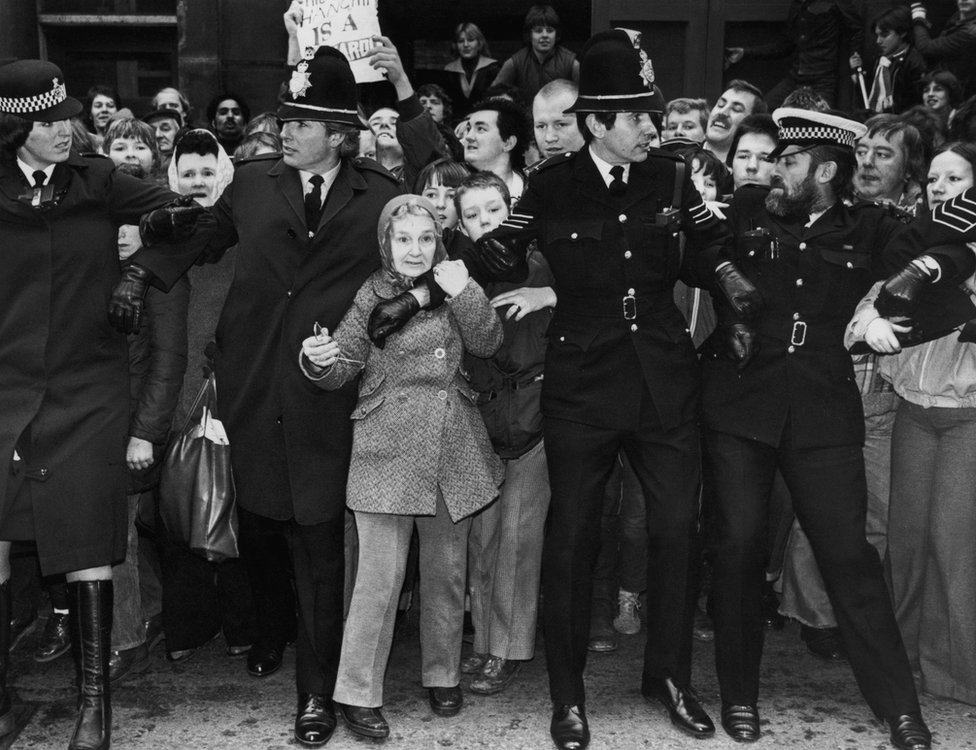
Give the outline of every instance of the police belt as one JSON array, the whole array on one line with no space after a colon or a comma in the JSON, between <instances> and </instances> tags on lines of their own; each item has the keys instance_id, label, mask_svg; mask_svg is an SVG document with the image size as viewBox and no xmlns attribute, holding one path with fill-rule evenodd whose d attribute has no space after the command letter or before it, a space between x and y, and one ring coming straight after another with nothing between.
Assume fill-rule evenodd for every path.
<instances>
[{"instance_id":1,"label":"police belt","mask_svg":"<svg viewBox=\"0 0 976 750\"><path fill-rule=\"evenodd\" d=\"M844 331L843 327L827 324L823 322L815 323L810 323L800 320L775 320L771 321L761 321L757 327L759 333L763 338L771 339L784 345L798 348L822 350L827 349L843 349Z\"/></svg>"},{"instance_id":2,"label":"police belt","mask_svg":"<svg viewBox=\"0 0 976 750\"><path fill-rule=\"evenodd\" d=\"M615 296L606 294L594 295L582 295L560 292L558 303L558 314L579 318L614 319L624 321L631 321L675 310L672 290L659 292L626 294Z\"/></svg>"}]
</instances>

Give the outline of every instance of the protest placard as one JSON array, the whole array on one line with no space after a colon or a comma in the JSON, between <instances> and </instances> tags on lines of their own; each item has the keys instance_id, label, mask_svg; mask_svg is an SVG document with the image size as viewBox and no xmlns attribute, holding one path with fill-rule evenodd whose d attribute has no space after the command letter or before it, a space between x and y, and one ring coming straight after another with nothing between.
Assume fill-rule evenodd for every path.
<instances>
[{"instance_id":1,"label":"protest placard","mask_svg":"<svg viewBox=\"0 0 976 750\"><path fill-rule=\"evenodd\" d=\"M298 31L299 48L305 58L310 58L319 46L328 45L339 49L349 61L357 83L363 83L384 80L384 75L371 67L365 57L373 45L372 37L381 34L377 12L377 0L297 0L302 10L302 19Z\"/></svg>"}]
</instances>

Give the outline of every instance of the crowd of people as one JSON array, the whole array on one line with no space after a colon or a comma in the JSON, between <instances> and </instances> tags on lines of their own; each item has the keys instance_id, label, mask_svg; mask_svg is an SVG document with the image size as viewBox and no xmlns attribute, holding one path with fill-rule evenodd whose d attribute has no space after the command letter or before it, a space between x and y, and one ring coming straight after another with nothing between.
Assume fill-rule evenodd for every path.
<instances>
[{"instance_id":1,"label":"crowd of people","mask_svg":"<svg viewBox=\"0 0 976 750\"><path fill-rule=\"evenodd\" d=\"M780 41L726 49L726 61L790 55L785 76L770 92L732 76L714 104L697 92L661 92L638 31L600 30L575 53L562 45L556 9L535 4L524 17L524 47L500 64L474 21L457 25L443 84L414 85L391 39L379 35L368 58L393 90L389 104L364 112L350 65L337 49L299 50L300 2L284 12L290 71L275 111L253 115L238 92L218 91L201 113L176 88L162 88L137 118L109 85L92 86L83 102L68 95L63 71L32 59L0 65L0 233L7 258L0 340L0 450L11 457L0 477L0 737L15 727L6 657L35 627L41 585L52 607L33 653L39 663L73 652L80 690L72 750L110 747L111 686L148 667L157 644L178 664L218 637L258 680L279 671L286 647L296 645L296 741L309 747L327 744L339 722L361 737L388 737L383 678L400 616L419 598L422 682L436 716L461 712L465 693L502 693L534 656L540 619L552 702L550 733L559 750L582 750L591 741L583 676L588 658L646 630L641 692L683 733L709 738L716 728L692 686L692 642L714 640L722 729L737 742L758 741L763 632L795 619L813 656L848 661L866 702L901 750L931 747L916 691L976 705L976 447L976 110L976 1L958 0L956 14L935 29L924 3L893 3L864 25L846 1L795 2ZM159 523L158 476L168 439L190 409L206 366L216 373L219 410L232 446L240 556L217 563L191 553ZM849 84L856 106L835 108Z\"/></svg>"}]
</instances>

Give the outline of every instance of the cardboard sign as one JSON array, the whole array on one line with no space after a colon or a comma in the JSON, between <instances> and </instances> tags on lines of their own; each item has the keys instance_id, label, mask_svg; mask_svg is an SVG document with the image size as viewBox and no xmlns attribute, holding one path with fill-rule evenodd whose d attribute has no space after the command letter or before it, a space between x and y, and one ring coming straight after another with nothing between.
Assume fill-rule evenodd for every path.
<instances>
[{"instance_id":1,"label":"cardboard sign","mask_svg":"<svg viewBox=\"0 0 976 750\"><path fill-rule=\"evenodd\" d=\"M342 52L349 61L357 83L363 83L384 80L382 72L372 68L364 57L374 47L372 37L381 34L377 12L377 0L298 0L304 16L298 30L299 48L305 58L310 59L318 47L328 45L336 48Z\"/></svg>"}]
</instances>

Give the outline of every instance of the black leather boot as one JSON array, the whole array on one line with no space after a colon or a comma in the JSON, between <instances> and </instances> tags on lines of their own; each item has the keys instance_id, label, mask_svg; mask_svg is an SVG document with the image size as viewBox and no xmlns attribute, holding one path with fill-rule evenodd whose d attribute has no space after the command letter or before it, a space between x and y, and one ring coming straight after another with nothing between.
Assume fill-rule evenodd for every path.
<instances>
[{"instance_id":1,"label":"black leather boot","mask_svg":"<svg viewBox=\"0 0 976 750\"><path fill-rule=\"evenodd\" d=\"M0 585L0 737L12 732L15 727L15 719L10 695L7 689L7 682L9 659L9 648L11 637L11 609L12 611L10 584L9 579Z\"/></svg>"},{"instance_id":2,"label":"black leather boot","mask_svg":"<svg viewBox=\"0 0 976 750\"><path fill-rule=\"evenodd\" d=\"M111 709L109 686L109 666L113 600L113 584L111 580L72 582L68 584L70 602L71 638L79 684L79 713L68 750L106 750L110 747Z\"/></svg>"}]
</instances>

